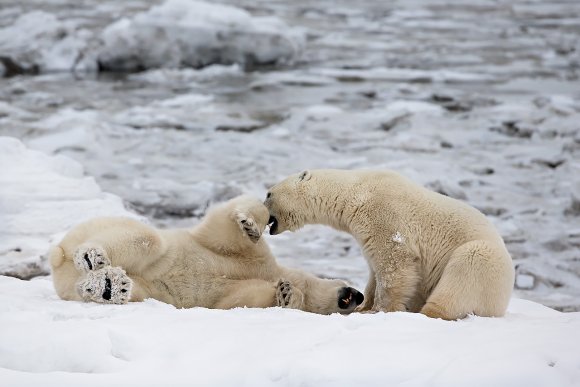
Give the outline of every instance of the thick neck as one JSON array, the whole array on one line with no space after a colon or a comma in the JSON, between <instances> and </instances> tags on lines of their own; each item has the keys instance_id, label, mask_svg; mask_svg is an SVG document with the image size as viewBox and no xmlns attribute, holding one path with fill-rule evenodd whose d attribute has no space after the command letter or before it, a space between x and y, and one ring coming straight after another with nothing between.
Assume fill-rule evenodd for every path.
<instances>
[{"instance_id":1,"label":"thick neck","mask_svg":"<svg viewBox=\"0 0 580 387\"><path fill-rule=\"evenodd\" d=\"M326 191L321 189L311 193L310 207L310 211L305 220L305 224L322 224L330 226L340 231L352 233L350 228L352 217L357 211L357 203L352 201L350 197L353 191L353 187L349 184L339 182L327 187Z\"/></svg>"}]
</instances>

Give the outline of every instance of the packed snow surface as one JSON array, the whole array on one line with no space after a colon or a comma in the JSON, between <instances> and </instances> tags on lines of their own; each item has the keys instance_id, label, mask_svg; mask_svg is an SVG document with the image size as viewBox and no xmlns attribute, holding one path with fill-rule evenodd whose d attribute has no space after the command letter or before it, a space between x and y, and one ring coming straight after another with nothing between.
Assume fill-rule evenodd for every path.
<instances>
[{"instance_id":1,"label":"packed snow surface","mask_svg":"<svg viewBox=\"0 0 580 387\"><path fill-rule=\"evenodd\" d=\"M266 386L271 385L304 386L387 386L577 386L580 379L579 335L580 313L561 313L529 301L513 299L505 318L469 317L465 320L450 322L410 313L388 313L320 316L299 311L276 308L262 309L209 310L201 308L181 309L153 300L126 305L114 306L59 300L48 278L26 281L0 276L0 379L5 386L41 385L46 386L80 386L129 385L149 386L206 385Z\"/></svg>"}]
</instances>

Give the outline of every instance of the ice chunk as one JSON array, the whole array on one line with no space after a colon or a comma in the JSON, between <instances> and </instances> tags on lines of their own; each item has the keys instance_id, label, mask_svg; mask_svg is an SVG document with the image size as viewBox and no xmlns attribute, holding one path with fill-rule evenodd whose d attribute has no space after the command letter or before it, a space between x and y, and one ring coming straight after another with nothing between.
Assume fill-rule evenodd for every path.
<instances>
[{"instance_id":1,"label":"ice chunk","mask_svg":"<svg viewBox=\"0 0 580 387\"><path fill-rule=\"evenodd\" d=\"M196 1L171 0L132 17L123 19L106 28L103 33L103 46L98 59L101 69L118 70L139 70L153 68L202 67L214 64L228 64L237 63L249 68L262 65L269 65L293 60L299 52L304 43L303 33L295 29L288 28L281 20L271 17L254 17L244 10L230 6Z\"/></svg>"},{"instance_id":2,"label":"ice chunk","mask_svg":"<svg viewBox=\"0 0 580 387\"><path fill-rule=\"evenodd\" d=\"M53 71L92 70L96 69L96 62L89 49L90 42L93 38L93 34L89 31L78 27L75 22L58 20L54 15L43 11L34 11L22 15L11 25L0 29L0 49L4 70L3 75L7 76L20 74Z\"/></svg>"}]
</instances>

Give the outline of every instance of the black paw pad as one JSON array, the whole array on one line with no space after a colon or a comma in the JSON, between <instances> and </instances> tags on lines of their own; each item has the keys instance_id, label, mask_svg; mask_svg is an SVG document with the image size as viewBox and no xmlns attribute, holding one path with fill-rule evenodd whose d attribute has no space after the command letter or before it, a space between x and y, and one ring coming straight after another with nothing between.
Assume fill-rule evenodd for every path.
<instances>
[{"instance_id":1,"label":"black paw pad","mask_svg":"<svg viewBox=\"0 0 580 387\"><path fill-rule=\"evenodd\" d=\"M108 300L112 299L111 298L111 294L112 284L110 279L109 278L105 278L105 289L102 295L103 299Z\"/></svg>"},{"instance_id":2,"label":"black paw pad","mask_svg":"<svg viewBox=\"0 0 580 387\"><path fill-rule=\"evenodd\" d=\"M84 256L84 261L86 262L89 269L89 270L93 270L93 266L89 258L89 257L88 253L85 253Z\"/></svg>"}]
</instances>

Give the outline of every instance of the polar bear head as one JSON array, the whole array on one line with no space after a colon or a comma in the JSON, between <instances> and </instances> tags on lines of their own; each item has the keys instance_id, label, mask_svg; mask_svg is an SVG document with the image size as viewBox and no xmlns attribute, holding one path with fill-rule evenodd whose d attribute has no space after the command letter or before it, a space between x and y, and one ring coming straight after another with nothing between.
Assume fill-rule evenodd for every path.
<instances>
[{"instance_id":1,"label":"polar bear head","mask_svg":"<svg viewBox=\"0 0 580 387\"><path fill-rule=\"evenodd\" d=\"M313 176L311 172L307 170L297 174L292 175L270 188L268 192L264 203L270 213L270 217L268 223L270 226L270 234L275 235L287 231L294 231L304 226L309 220L308 215L313 209L312 198L315 194L311 181Z\"/></svg>"}]
</instances>

